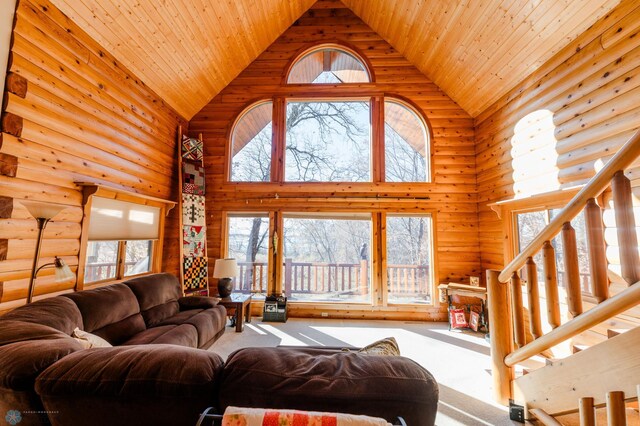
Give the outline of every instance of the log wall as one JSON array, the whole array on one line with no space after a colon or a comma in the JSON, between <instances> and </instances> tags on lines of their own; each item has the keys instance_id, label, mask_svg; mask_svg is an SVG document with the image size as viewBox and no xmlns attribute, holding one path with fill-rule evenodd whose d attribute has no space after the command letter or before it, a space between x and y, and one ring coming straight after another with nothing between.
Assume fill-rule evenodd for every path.
<instances>
[{"instance_id":1,"label":"log wall","mask_svg":"<svg viewBox=\"0 0 640 426\"><path fill-rule=\"evenodd\" d=\"M468 280L468 276L479 274L480 258L478 243L475 156L473 119L432 82L339 1L319 1L287 30L234 80L189 122L191 136L202 132L205 142L205 161L206 165L208 246L211 266L222 254L223 211L300 210L302 206L318 210L326 209L345 210L362 208L380 211L419 209L438 212L435 226L437 242L437 275L441 282ZM320 93L335 94L336 90L363 96L399 95L414 103L429 120L432 132L433 182L429 184L342 184L338 183L314 184L242 184L225 182L225 169L229 132L238 114L253 101L263 98L316 96ZM288 86L281 83L288 64L299 52L313 44L321 42L343 42L360 52L371 64L376 80L370 84L351 84L347 87L322 87ZM436 309L429 318L446 319L440 309ZM315 315L320 313L311 309L297 311L301 314ZM363 313L342 311L342 315L362 316ZM324 203L316 197L330 197ZM402 317L403 313L394 313L396 318ZM421 311L419 318L428 317ZM281 199L274 200L276 192ZM363 203L353 203L356 198Z\"/></svg>"},{"instance_id":2,"label":"log wall","mask_svg":"<svg viewBox=\"0 0 640 426\"><path fill-rule=\"evenodd\" d=\"M496 201L539 194L584 183L595 174L601 164L609 159L640 125L640 8L637 2L624 1L500 100L479 115L475 121L480 233L480 249L483 269L501 269L504 264L503 233L501 222L496 215L487 205ZM638 193L640 168L631 168L627 173ZM616 260L612 254L609 260L615 266ZM608 244L612 247L617 243L609 239Z\"/></svg>"},{"instance_id":3,"label":"log wall","mask_svg":"<svg viewBox=\"0 0 640 426\"><path fill-rule=\"evenodd\" d=\"M73 269L77 268L82 215L82 192L73 182L93 182L164 199L175 199L175 145L177 126L187 122L47 0L20 0L17 9L9 62L0 141L0 311L24 303L35 243L36 223L18 201L25 199L60 203L70 206L46 227L41 263L52 261L54 255L61 256ZM179 266L173 251L179 236L174 212L168 220L165 235L165 270L176 273ZM49 295L74 289L75 283L56 284L50 270L43 270L37 282L35 295Z\"/></svg>"}]
</instances>

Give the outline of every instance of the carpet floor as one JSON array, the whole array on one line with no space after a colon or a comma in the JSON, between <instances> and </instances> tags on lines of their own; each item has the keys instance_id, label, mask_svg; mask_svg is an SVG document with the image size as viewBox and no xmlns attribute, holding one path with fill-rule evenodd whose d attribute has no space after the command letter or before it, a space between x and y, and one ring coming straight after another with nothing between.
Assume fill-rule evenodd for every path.
<instances>
[{"instance_id":1,"label":"carpet floor","mask_svg":"<svg viewBox=\"0 0 640 426\"><path fill-rule=\"evenodd\" d=\"M226 359L229 354L238 349L251 346L270 347L281 345L316 346L338 346L342 345L363 346L380 339L393 336L398 342L402 355L412 359L431 372L439 383L440 399L436 424L441 426L448 425L521 425L509 420L506 408L492 402L492 387L489 345L481 333L449 331L446 323L324 319L289 319L287 323L265 323L258 317L254 317L252 323L246 324L243 332L236 333L235 328L227 327L226 332L210 349Z\"/></svg>"}]
</instances>

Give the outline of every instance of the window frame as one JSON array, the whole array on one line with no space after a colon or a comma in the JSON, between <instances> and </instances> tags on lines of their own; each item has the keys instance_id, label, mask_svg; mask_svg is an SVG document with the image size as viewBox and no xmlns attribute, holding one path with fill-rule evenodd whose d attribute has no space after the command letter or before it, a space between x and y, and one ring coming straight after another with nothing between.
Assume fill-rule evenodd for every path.
<instances>
[{"instance_id":1,"label":"window frame","mask_svg":"<svg viewBox=\"0 0 640 426\"><path fill-rule=\"evenodd\" d=\"M439 281L437 243L437 210L412 207L403 208L382 206L372 208L368 202L349 209L336 207L325 207L309 206L305 208L287 206L279 204L270 206L269 213L268 271L269 278L268 293L284 293L284 238L273 239L275 232L280 236L284 235L284 216L295 214L319 216L344 213L355 214L359 213L370 214L372 231L371 240L370 289L371 293L370 302L345 301L341 302L294 301L289 303L304 309L323 309L330 310L354 308L384 312L394 312L404 309L418 312L440 306L436 291ZM388 289L386 253L386 216L430 216L431 231L430 248L430 303L398 302L388 303ZM235 214L249 215L253 213L264 214L266 209L259 211L253 208L249 210L230 209L222 212L221 224L223 231L221 241L221 253L227 254L229 241L228 228L228 216Z\"/></svg>"},{"instance_id":2,"label":"window frame","mask_svg":"<svg viewBox=\"0 0 640 426\"><path fill-rule=\"evenodd\" d=\"M154 273L153 268L155 261L157 241L151 240L140 240L143 241L149 241L151 242L149 271L130 275L125 275L126 267L126 246L128 241L135 241L133 240L110 240L117 242L116 257L115 264L116 268L116 272L114 277L101 280L91 281L87 281L84 279L87 263L85 254L83 265L83 283L91 286L99 284L116 282L130 279L141 276L148 275ZM87 239L87 244L96 241Z\"/></svg>"},{"instance_id":3,"label":"window frame","mask_svg":"<svg viewBox=\"0 0 640 426\"><path fill-rule=\"evenodd\" d=\"M377 160L374 145L375 140L373 128L374 112L374 97L366 96L360 97L345 95L343 96L299 97L287 97L283 99L284 104L283 108L285 124L287 117L287 107L289 102L304 103L304 102L313 103L348 102L361 102L369 104L369 120L370 124L369 139L369 145L370 149L369 158L369 174L370 180L366 181L290 181L286 180L286 155L287 143L286 128L283 126L282 146L277 153L281 159L281 170L278 170L281 183L290 185L327 184L356 185L371 184L376 182L375 175L376 169L375 165Z\"/></svg>"},{"instance_id":4,"label":"window frame","mask_svg":"<svg viewBox=\"0 0 640 426\"><path fill-rule=\"evenodd\" d=\"M360 53L355 47L343 42L323 42L304 47L297 52L285 67L285 72L281 80L281 85L286 86L309 86L309 85L322 87L323 86L328 87L337 85L341 87L344 86L357 86L371 84L376 82L376 77L372 65L366 56ZM299 61L303 59L308 55L326 49L330 49L342 51L356 58L363 66L369 77L369 82L347 83L287 83L292 70Z\"/></svg>"},{"instance_id":5,"label":"window frame","mask_svg":"<svg viewBox=\"0 0 640 426\"><path fill-rule=\"evenodd\" d=\"M504 265L510 263L520 251L519 244L519 233L517 215L531 212L544 211L547 218L549 218L551 209L561 209L582 189L583 185L578 186L562 190L554 191L520 199L515 199L492 203L488 205L497 215L502 221L504 241ZM581 291L583 300L593 303L597 303L593 297L592 293ZM604 194L600 194L598 202L603 205L602 198ZM558 233L556 237L560 237L562 233Z\"/></svg>"},{"instance_id":6,"label":"window frame","mask_svg":"<svg viewBox=\"0 0 640 426\"><path fill-rule=\"evenodd\" d=\"M137 277L162 272L163 247L166 215L176 204L176 202L130 192L98 184L82 182L75 182L82 188L83 196L83 215L78 263L76 286L75 290L79 291L85 289L85 284L90 287L116 283ZM152 241L149 272L125 276L126 240L110 240L118 242L118 249L116 259L116 277L97 281L85 282L85 272L89 239L88 234L93 196L108 198L144 205L149 205L159 208L158 239Z\"/></svg>"},{"instance_id":7,"label":"window frame","mask_svg":"<svg viewBox=\"0 0 640 426\"><path fill-rule=\"evenodd\" d=\"M417 105L404 97L397 94L386 93L381 96L373 90L366 90L361 93L352 93L342 90L344 84L327 93L322 92L305 94L305 96L279 96L263 97L251 100L238 112L226 135L224 184L241 189L270 188L275 186L286 187L303 186L310 191L326 191L326 185L348 188L362 189L377 185L383 188L394 188L409 185L420 187L428 187L434 184L434 168L433 131L428 119ZM288 181L284 180L285 170L286 138L286 114L287 102L350 102L370 102L371 180L364 182L335 181L319 182ZM385 158L386 154L384 110L386 100L403 106L415 114L424 128L427 141L426 146L428 150L427 169L427 180L423 182L386 182ZM272 118L271 177L270 181L232 181L233 151L233 137L236 127L241 120L251 109L268 102L272 103ZM305 86L317 86L317 84L308 84Z\"/></svg>"}]
</instances>

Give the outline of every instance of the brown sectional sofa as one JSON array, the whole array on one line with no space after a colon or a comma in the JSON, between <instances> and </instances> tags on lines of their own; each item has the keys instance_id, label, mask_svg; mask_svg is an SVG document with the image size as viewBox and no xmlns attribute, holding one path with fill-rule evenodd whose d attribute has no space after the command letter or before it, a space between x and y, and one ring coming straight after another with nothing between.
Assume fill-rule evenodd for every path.
<instances>
[{"instance_id":1,"label":"brown sectional sofa","mask_svg":"<svg viewBox=\"0 0 640 426\"><path fill-rule=\"evenodd\" d=\"M229 405L269 408L293 408L318 411L338 411L379 416L391 421L400 415L412 426L433 425L437 409L438 386L429 372L408 358L366 355L323 348L244 348L230 355L226 364L216 353L200 349L208 347L224 332L226 312L213 298L181 298L177 278L167 274L157 274L92 290L78 292L39 301L12 311L0 318L0 413L18 409L23 417L20 426L49 424L60 425L195 425L199 413L212 406L222 411ZM114 347L85 349L70 335L76 326L112 342Z\"/></svg>"},{"instance_id":2,"label":"brown sectional sofa","mask_svg":"<svg viewBox=\"0 0 640 426\"><path fill-rule=\"evenodd\" d=\"M128 367L148 368L147 374L149 381L163 380L152 368L163 369L164 380L177 380L176 368L184 375L184 364L175 363L204 362L221 368L223 361L217 354L196 349L207 348L225 332L226 308L217 304L217 299L206 297L181 297L180 284L175 276L168 274L154 274L91 290L71 293L39 301L18 308L0 317L0 413L18 409L22 414L21 425L49 423L40 397L35 392L36 378L50 366L68 356L77 360L93 356L105 360L120 360L121 364L111 364L111 373L118 369L126 376ZM106 339L114 348L86 349L70 335L76 327ZM204 403L213 403L213 392ZM92 359L91 369L100 364ZM160 350L161 356L151 356ZM126 360L124 354L129 354L131 360ZM199 380L207 380L203 374ZM71 424L66 421L56 424Z\"/></svg>"}]
</instances>

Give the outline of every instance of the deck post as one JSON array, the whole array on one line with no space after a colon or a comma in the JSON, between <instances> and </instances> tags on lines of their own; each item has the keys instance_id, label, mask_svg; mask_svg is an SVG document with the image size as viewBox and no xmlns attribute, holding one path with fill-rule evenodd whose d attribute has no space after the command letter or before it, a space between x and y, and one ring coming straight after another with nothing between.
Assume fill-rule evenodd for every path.
<instances>
[{"instance_id":1,"label":"deck post","mask_svg":"<svg viewBox=\"0 0 640 426\"><path fill-rule=\"evenodd\" d=\"M508 285L499 281L498 277L501 271L491 270L487 270L488 308L492 369L494 399L498 402L504 405L508 405L511 397L511 382L513 378L513 369L505 364L504 360L507 355L513 351L513 334L509 298Z\"/></svg>"},{"instance_id":2,"label":"deck post","mask_svg":"<svg viewBox=\"0 0 640 426\"><path fill-rule=\"evenodd\" d=\"M292 283L292 275L293 269L292 264L293 262L291 258L285 258L284 267L285 268L284 273L284 288L286 297L291 297Z\"/></svg>"}]
</instances>

